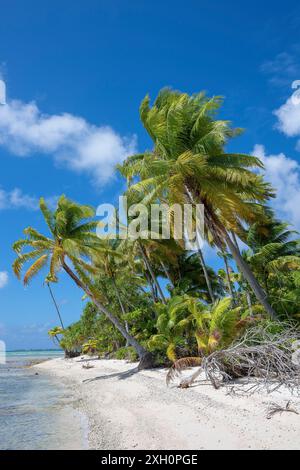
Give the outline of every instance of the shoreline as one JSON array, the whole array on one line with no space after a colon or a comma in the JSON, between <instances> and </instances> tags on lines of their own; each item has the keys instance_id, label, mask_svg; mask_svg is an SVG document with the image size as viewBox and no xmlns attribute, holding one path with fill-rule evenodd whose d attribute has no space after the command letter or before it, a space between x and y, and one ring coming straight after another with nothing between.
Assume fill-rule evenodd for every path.
<instances>
[{"instance_id":1,"label":"shoreline","mask_svg":"<svg viewBox=\"0 0 300 470\"><path fill-rule=\"evenodd\" d=\"M287 390L279 391L269 394L259 392L247 397L229 394L226 387L216 390L209 384L199 383L188 389L180 389L175 386L167 387L165 382L166 368L136 372L137 364L119 360L101 360L81 357L72 359L56 358L32 366L33 370L53 376L72 387L77 408L87 417L89 425L89 449L113 450L147 449L151 450L230 449L300 449L300 415L284 412L267 419L268 404L275 402L284 406L289 400L300 413L300 397L291 395ZM86 369L81 366L88 363L93 367Z\"/></svg>"}]
</instances>

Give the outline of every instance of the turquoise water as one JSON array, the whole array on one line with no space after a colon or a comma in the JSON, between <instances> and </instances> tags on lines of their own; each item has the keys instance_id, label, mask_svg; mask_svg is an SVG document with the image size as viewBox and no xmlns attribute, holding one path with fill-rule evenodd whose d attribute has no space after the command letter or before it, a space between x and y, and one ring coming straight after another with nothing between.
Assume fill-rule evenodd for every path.
<instances>
[{"instance_id":1,"label":"turquoise water","mask_svg":"<svg viewBox=\"0 0 300 470\"><path fill-rule=\"evenodd\" d=\"M0 364L0 449L80 449L87 448L87 423L84 417L76 408L71 387L56 380L42 372L36 375L36 370L26 366L34 361L62 356L62 351L51 351L15 351L7 353L6 364Z\"/></svg>"}]
</instances>

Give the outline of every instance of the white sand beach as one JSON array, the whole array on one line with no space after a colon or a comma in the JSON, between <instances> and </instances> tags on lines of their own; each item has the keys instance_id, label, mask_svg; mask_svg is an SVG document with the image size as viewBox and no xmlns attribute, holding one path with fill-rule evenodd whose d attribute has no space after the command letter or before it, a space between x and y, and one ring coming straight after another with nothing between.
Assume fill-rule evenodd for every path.
<instances>
[{"instance_id":1,"label":"white sand beach","mask_svg":"<svg viewBox=\"0 0 300 470\"><path fill-rule=\"evenodd\" d=\"M136 372L136 365L117 360L88 360L92 368L86 369L81 366L88 363L86 358L67 359L58 358L33 366L40 373L55 375L58 379L72 384L75 396L80 408L89 418L89 436L90 448L95 449L121 450L130 449L262 449L300 449L300 415L289 412L277 413L271 419L267 419L268 404L272 402L285 406L290 399L292 406L300 412L300 398L283 391L270 394L256 393L248 397L234 396L224 388L215 391L211 385L200 383L189 389L180 389L175 386L167 387L165 381L166 369L159 369Z\"/></svg>"}]
</instances>

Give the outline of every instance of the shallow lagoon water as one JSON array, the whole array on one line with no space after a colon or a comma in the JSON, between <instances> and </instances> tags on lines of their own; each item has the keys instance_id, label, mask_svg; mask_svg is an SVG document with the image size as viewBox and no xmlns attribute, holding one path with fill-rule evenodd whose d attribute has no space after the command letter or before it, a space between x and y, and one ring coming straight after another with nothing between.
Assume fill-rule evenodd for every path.
<instances>
[{"instance_id":1,"label":"shallow lagoon water","mask_svg":"<svg viewBox=\"0 0 300 470\"><path fill-rule=\"evenodd\" d=\"M88 448L87 437L87 425L86 418L77 410L70 386L64 384L49 376L42 374L37 375L35 370L26 366L33 361L59 356L60 352L25 352L7 353L7 363L0 365L0 449L81 449Z\"/></svg>"}]
</instances>

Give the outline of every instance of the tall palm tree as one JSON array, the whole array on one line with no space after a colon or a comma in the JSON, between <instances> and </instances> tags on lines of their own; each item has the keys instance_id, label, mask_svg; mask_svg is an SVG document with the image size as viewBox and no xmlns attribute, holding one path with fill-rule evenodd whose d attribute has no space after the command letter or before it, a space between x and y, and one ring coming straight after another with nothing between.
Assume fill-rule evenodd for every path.
<instances>
[{"instance_id":1,"label":"tall palm tree","mask_svg":"<svg viewBox=\"0 0 300 470\"><path fill-rule=\"evenodd\" d=\"M47 284L49 291L51 297L57 313L62 329L64 329L65 328L63 323L59 308L54 296L52 289L49 282L45 283Z\"/></svg>"},{"instance_id":2,"label":"tall palm tree","mask_svg":"<svg viewBox=\"0 0 300 470\"><path fill-rule=\"evenodd\" d=\"M51 212L42 197L40 201L40 207L50 232L50 236L45 236L29 226L24 232L27 238L16 241L13 247L18 256L13 265L14 272L20 279L22 267L28 263L32 263L25 273L23 279L25 285L48 264L49 266L49 273L46 278L46 282L57 282L57 273L61 268L70 276L77 286L81 288L97 307L114 325L128 342L137 352L140 358L140 368L151 366L151 354L133 337L127 332L125 326L100 302L97 290L87 273L92 272L92 267L89 261L91 250L99 250L99 240L94 231L97 223L91 220L95 213L93 208L75 203L69 200L64 195L59 198L56 210ZM29 247L29 251L23 250Z\"/></svg>"},{"instance_id":3,"label":"tall palm tree","mask_svg":"<svg viewBox=\"0 0 300 470\"><path fill-rule=\"evenodd\" d=\"M228 252L222 251L217 252L218 256L224 260L225 269L227 284L229 293L232 299L234 299L234 295L232 282L230 274L231 269L229 265L228 260L232 258L232 254L231 256Z\"/></svg>"},{"instance_id":4,"label":"tall palm tree","mask_svg":"<svg viewBox=\"0 0 300 470\"><path fill-rule=\"evenodd\" d=\"M255 223L249 229L246 240L250 250L245 251L243 255L259 278L261 279L268 293L268 280L279 272L300 270L300 240L294 237L299 233L289 229L289 224L279 221L275 219L272 212L268 209L269 220L264 223Z\"/></svg>"},{"instance_id":5,"label":"tall palm tree","mask_svg":"<svg viewBox=\"0 0 300 470\"><path fill-rule=\"evenodd\" d=\"M227 121L215 120L214 115L221 102L220 98L216 97L209 99L202 93L192 96L169 90L162 90L151 108L148 95L142 102L140 109L141 120L154 143L154 150L128 158L121 168L122 173L129 179L139 176L140 181L130 186L131 191L147 193L153 191L153 198L167 197L170 204L201 203L204 207L206 238L220 250L228 248L257 298L271 317L275 317L275 312L268 302L266 294L241 255L230 235L232 231L238 233L244 224L250 224L264 217L263 205L273 194L272 188L257 174L250 168L261 168L262 164L258 158L242 154L225 153L224 147L228 139L238 134L239 130L232 129Z\"/></svg>"},{"instance_id":6,"label":"tall palm tree","mask_svg":"<svg viewBox=\"0 0 300 470\"><path fill-rule=\"evenodd\" d=\"M58 337L58 335L63 335L65 330L64 329L64 328L56 326L57 327L54 327L48 331L48 335L52 338L56 340L58 345L60 345L60 341Z\"/></svg>"}]
</instances>

